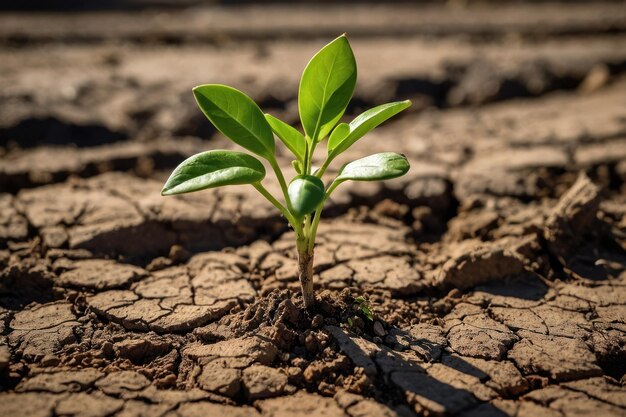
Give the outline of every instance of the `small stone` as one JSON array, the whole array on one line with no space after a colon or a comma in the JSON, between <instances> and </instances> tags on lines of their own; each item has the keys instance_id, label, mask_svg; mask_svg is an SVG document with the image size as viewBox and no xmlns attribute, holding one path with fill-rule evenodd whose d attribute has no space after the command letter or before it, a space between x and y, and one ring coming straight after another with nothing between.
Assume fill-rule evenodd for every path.
<instances>
[{"instance_id":1,"label":"small stone","mask_svg":"<svg viewBox=\"0 0 626 417\"><path fill-rule=\"evenodd\" d=\"M108 356L112 356L114 353L114 345L109 341L105 341L102 345L102 347L101 348L103 353Z\"/></svg>"},{"instance_id":2,"label":"small stone","mask_svg":"<svg viewBox=\"0 0 626 417\"><path fill-rule=\"evenodd\" d=\"M605 64L600 63L593 66L581 83L578 88L580 92L588 94L594 92L598 90L607 84L610 80L611 75L610 70Z\"/></svg>"},{"instance_id":3,"label":"small stone","mask_svg":"<svg viewBox=\"0 0 626 417\"><path fill-rule=\"evenodd\" d=\"M447 296L449 298L456 299L461 298L462 294L462 293L458 288L454 288L450 290Z\"/></svg>"},{"instance_id":4,"label":"small stone","mask_svg":"<svg viewBox=\"0 0 626 417\"><path fill-rule=\"evenodd\" d=\"M325 395L330 396L334 395L336 392L336 387L324 381L321 381L318 386L318 390L321 394Z\"/></svg>"},{"instance_id":5,"label":"small stone","mask_svg":"<svg viewBox=\"0 0 626 417\"><path fill-rule=\"evenodd\" d=\"M311 327L314 329L318 329L322 327L324 324L324 319L322 315L318 314L316 315L315 315L312 321Z\"/></svg>"},{"instance_id":6,"label":"small stone","mask_svg":"<svg viewBox=\"0 0 626 417\"><path fill-rule=\"evenodd\" d=\"M375 334L379 337L384 337L387 333L383 327L381 322L379 321L375 321L373 326L373 330Z\"/></svg>"},{"instance_id":7,"label":"small stone","mask_svg":"<svg viewBox=\"0 0 626 417\"><path fill-rule=\"evenodd\" d=\"M146 266L146 270L151 271L157 271L163 269L164 269L173 265L173 263L171 259L164 257L158 257L154 259Z\"/></svg>"},{"instance_id":8,"label":"small stone","mask_svg":"<svg viewBox=\"0 0 626 417\"><path fill-rule=\"evenodd\" d=\"M291 364L295 367L297 367L300 369L304 369L307 365L308 363L304 358L300 357L297 356L291 360ZM294 353L295 351L297 349L294 349Z\"/></svg>"},{"instance_id":9,"label":"small stone","mask_svg":"<svg viewBox=\"0 0 626 417\"><path fill-rule=\"evenodd\" d=\"M183 247L181 245L175 244L170 248L169 255L169 259L176 263L184 262L188 260L191 256L191 253Z\"/></svg>"},{"instance_id":10,"label":"small stone","mask_svg":"<svg viewBox=\"0 0 626 417\"><path fill-rule=\"evenodd\" d=\"M303 380L303 373L302 369L298 367L293 366L288 368L287 369L288 379L289 383L296 385L301 383Z\"/></svg>"},{"instance_id":11,"label":"small stone","mask_svg":"<svg viewBox=\"0 0 626 417\"><path fill-rule=\"evenodd\" d=\"M175 386L177 378L175 374L169 374L164 377L154 381L156 386L160 388L172 388Z\"/></svg>"},{"instance_id":12,"label":"small stone","mask_svg":"<svg viewBox=\"0 0 626 417\"><path fill-rule=\"evenodd\" d=\"M307 352L312 353L316 352L317 350L318 344L316 339L314 335L312 334L308 334L305 338L305 345Z\"/></svg>"},{"instance_id":13,"label":"small stone","mask_svg":"<svg viewBox=\"0 0 626 417\"><path fill-rule=\"evenodd\" d=\"M41 363L44 366L51 367L53 366L57 366L60 362L60 360L56 355L50 354L43 356Z\"/></svg>"},{"instance_id":14,"label":"small stone","mask_svg":"<svg viewBox=\"0 0 626 417\"><path fill-rule=\"evenodd\" d=\"M355 329L362 330L365 326L365 324L362 318L358 316L354 316L352 320L353 321L353 325Z\"/></svg>"}]
</instances>

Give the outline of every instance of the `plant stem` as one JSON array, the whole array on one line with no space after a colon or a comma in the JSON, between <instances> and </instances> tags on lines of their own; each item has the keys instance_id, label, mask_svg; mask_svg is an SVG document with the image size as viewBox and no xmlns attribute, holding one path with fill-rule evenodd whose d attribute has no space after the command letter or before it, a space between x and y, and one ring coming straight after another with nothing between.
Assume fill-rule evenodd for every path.
<instances>
[{"instance_id":1,"label":"plant stem","mask_svg":"<svg viewBox=\"0 0 626 417\"><path fill-rule=\"evenodd\" d=\"M324 161L324 163L323 164L316 174L316 175L318 178L322 178L329 165L332 161L332 159L328 158Z\"/></svg>"},{"instance_id":2,"label":"plant stem","mask_svg":"<svg viewBox=\"0 0 626 417\"><path fill-rule=\"evenodd\" d=\"M274 198L260 182L252 184L260 193L278 209L294 228L297 232L301 227L300 225L291 214L288 209L283 206L279 201Z\"/></svg>"},{"instance_id":3,"label":"plant stem","mask_svg":"<svg viewBox=\"0 0 626 417\"><path fill-rule=\"evenodd\" d=\"M309 215L305 215L303 221L303 236L304 234L305 238L308 238L309 234L310 226L310 217Z\"/></svg>"},{"instance_id":4,"label":"plant stem","mask_svg":"<svg viewBox=\"0 0 626 417\"><path fill-rule=\"evenodd\" d=\"M308 136L305 136L305 151L303 167L303 174L306 174L305 175L309 173L309 168L311 157L309 145L310 145L310 140Z\"/></svg>"},{"instance_id":5,"label":"plant stem","mask_svg":"<svg viewBox=\"0 0 626 417\"><path fill-rule=\"evenodd\" d=\"M287 185L283 174L275 158L268 160L272 168L273 169L278 180L286 203L289 208L290 206L290 202Z\"/></svg>"},{"instance_id":6,"label":"plant stem","mask_svg":"<svg viewBox=\"0 0 626 417\"><path fill-rule=\"evenodd\" d=\"M317 229L321 216L321 215L323 208L323 202L322 204L316 211L313 219L312 222L309 234L309 241L308 243L309 251L313 252L315 244Z\"/></svg>"},{"instance_id":7,"label":"plant stem","mask_svg":"<svg viewBox=\"0 0 626 417\"><path fill-rule=\"evenodd\" d=\"M334 190L341 182L333 181L333 182L327 191L324 198L315 213L308 236L309 242L309 251L312 253L314 249L317 231L324 205L326 201Z\"/></svg>"},{"instance_id":8,"label":"plant stem","mask_svg":"<svg viewBox=\"0 0 626 417\"><path fill-rule=\"evenodd\" d=\"M311 145L311 149L309 153L309 159L307 175L310 175L312 170L312 161L315 149L317 145L317 141L313 141Z\"/></svg>"},{"instance_id":9,"label":"plant stem","mask_svg":"<svg viewBox=\"0 0 626 417\"><path fill-rule=\"evenodd\" d=\"M307 310L313 310L315 303L315 297L313 283L313 266L314 254L313 250L309 250L309 240L306 236L297 236L296 241L298 256L298 270L302 293L303 297L304 305Z\"/></svg>"},{"instance_id":10,"label":"plant stem","mask_svg":"<svg viewBox=\"0 0 626 417\"><path fill-rule=\"evenodd\" d=\"M302 223L297 221L285 207L269 193L265 187L259 182L251 184L288 219L288 220L295 230L297 251L298 255L298 268L304 303L306 309L310 310L314 307L315 301L315 297L313 289L313 258L314 260L313 245L309 250L310 233L309 229L310 225L310 219L305 222L306 231L302 228Z\"/></svg>"}]
</instances>

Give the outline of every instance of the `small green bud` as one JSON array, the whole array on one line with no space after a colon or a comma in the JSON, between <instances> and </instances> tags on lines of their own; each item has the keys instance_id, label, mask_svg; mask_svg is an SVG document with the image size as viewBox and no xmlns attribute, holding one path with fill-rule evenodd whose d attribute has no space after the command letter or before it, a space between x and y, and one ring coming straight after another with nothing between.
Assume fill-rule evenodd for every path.
<instances>
[{"instance_id":1,"label":"small green bud","mask_svg":"<svg viewBox=\"0 0 626 417\"><path fill-rule=\"evenodd\" d=\"M299 175L293 179L288 188L288 192L291 202L290 210L294 216L299 219L316 210L319 205L323 202L325 194L325 188L323 182L317 177L310 175Z\"/></svg>"}]
</instances>

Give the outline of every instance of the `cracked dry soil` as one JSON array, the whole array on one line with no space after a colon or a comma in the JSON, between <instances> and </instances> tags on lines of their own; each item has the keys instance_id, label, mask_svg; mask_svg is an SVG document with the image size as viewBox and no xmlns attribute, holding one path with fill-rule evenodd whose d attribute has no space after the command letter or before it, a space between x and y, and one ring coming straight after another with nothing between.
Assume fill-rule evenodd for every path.
<instances>
[{"instance_id":1,"label":"cracked dry soil","mask_svg":"<svg viewBox=\"0 0 626 417\"><path fill-rule=\"evenodd\" d=\"M3 73L0 111L0 416L152 417L237 416L463 416L626 416L626 65L626 16L614 2L599 2L597 6L506 2L500 7L466 10L466 21L446 8L398 5L377 9L379 26L371 21L370 5L354 7L355 21L339 6L326 28L310 32L267 16L241 31L238 13L265 13L254 6L170 8L166 23L147 11L80 13L72 26L64 14L10 13L0 16L0 69ZM211 79L240 87L288 121L294 119L297 64L329 30L351 24L356 56L363 68L355 108L398 98L413 98L415 111L374 133L345 158L393 149L408 156L413 168L406 177L383 184L350 184L336 190L320 228L314 269L318 303L314 313L302 310L292 237L283 220L252 189L236 187L165 199L158 196L163 179L182 158L204 149L232 146L197 115L187 87ZM272 6L294 19L317 14L304 4L296 14L286 6ZM361 311L357 296L364 296L375 315L372 322ZM407 58L382 67L378 52ZM138 16L138 25L113 25ZM396 28L382 24L403 15ZM423 37L413 27L427 20ZM543 14L541 27L528 16ZM288 156L280 154L280 164L289 167ZM241 63L230 72L219 66ZM518 36L509 40L511 26Z\"/></svg>"}]
</instances>

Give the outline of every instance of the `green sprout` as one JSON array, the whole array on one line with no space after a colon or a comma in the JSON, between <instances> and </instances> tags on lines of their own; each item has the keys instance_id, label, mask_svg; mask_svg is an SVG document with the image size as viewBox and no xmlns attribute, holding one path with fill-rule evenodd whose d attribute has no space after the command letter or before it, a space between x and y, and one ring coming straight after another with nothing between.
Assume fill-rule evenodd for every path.
<instances>
[{"instance_id":1,"label":"green sprout","mask_svg":"<svg viewBox=\"0 0 626 417\"><path fill-rule=\"evenodd\" d=\"M299 85L298 104L303 133L272 115L264 114L254 101L242 92L224 85L210 84L194 87L193 93L201 110L220 132L248 151L264 159L275 173L282 192L282 203L261 184L267 173L264 164L258 159L246 153L227 150L212 150L194 155L182 162L172 173L160 193L164 196L191 192L228 185L251 184L281 212L295 232L299 276L305 308L312 309L315 303L313 284L313 262L316 236L324 204L336 188L345 181L378 181L399 177L408 172L410 167L405 155L390 152L378 153L345 164L332 181L325 185L322 179L332 161L370 131L411 105L409 100L384 104L364 112L349 123L339 123L354 92L357 75L356 62L347 37L342 35L321 49L306 66ZM292 164L296 174L288 184L276 158L274 134L295 157ZM327 137L327 156L319 168L313 167L312 162L316 146Z\"/></svg>"},{"instance_id":2,"label":"green sprout","mask_svg":"<svg viewBox=\"0 0 626 417\"><path fill-rule=\"evenodd\" d=\"M355 300L359 308L367 319L371 321L374 321L374 316L373 312L369 303L363 296L358 296Z\"/></svg>"}]
</instances>

